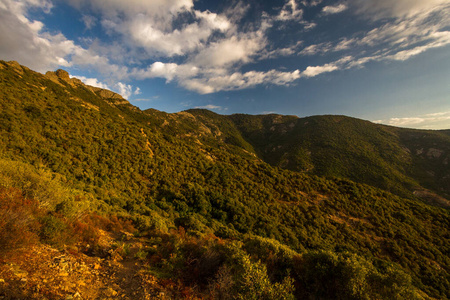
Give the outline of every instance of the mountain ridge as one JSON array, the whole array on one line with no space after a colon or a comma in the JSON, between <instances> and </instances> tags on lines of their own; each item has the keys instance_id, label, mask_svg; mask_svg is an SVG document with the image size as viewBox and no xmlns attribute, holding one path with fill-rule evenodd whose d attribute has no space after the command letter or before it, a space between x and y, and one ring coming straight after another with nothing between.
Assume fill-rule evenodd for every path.
<instances>
[{"instance_id":1,"label":"mountain ridge","mask_svg":"<svg viewBox=\"0 0 450 300\"><path fill-rule=\"evenodd\" d=\"M106 216L117 216L132 221L140 234L153 243L146 247L145 269L160 280L169 279L197 289L200 294L207 295L208 288L188 274L203 274L202 281L218 283L220 274L233 271L236 278L222 277L233 282L229 291L246 298L243 283L258 280L267 296L280 289L300 299L319 296L325 299L397 298L448 299L450 259L447 254L450 247L448 232L450 221L448 210L424 204L415 197L402 197L376 187L333 176L327 177L285 169L266 163L257 153L259 134L266 134L272 139L279 138L282 129L289 135L291 126L278 122L274 132L270 131L273 115L266 120L268 131L256 132L254 143L250 143L231 119L236 117L221 116L208 111L192 111L170 114L154 110L144 111L106 99L82 86L71 85L63 80L59 85L43 75L24 68L20 72L0 61L0 209L1 221L8 218L9 204L5 198L29 203L20 197L28 197L45 209L40 216L24 218L39 223L38 240L44 244L70 250L71 230L89 229L89 237L97 230L94 222L112 222L90 215L94 212ZM103 248L87 239L76 248L91 255L101 255L115 249ZM319 287L323 280L333 280L337 285L321 296ZM356 277L365 289L355 295ZM0 223L0 235L9 236ZM258 125L264 123L256 117L250 119ZM325 272L318 271L324 262L327 267ZM425 143L434 143L432 135ZM341 274L358 274L347 278ZM438 154L430 151L430 158ZM422 153L427 158L428 148Z\"/></svg>"}]
</instances>

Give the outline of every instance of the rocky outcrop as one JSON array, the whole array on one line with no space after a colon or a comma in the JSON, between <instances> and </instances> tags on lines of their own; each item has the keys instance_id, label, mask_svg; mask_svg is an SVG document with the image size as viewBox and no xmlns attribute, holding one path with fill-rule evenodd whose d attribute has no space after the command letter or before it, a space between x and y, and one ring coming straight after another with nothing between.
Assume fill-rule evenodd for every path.
<instances>
[{"instance_id":1,"label":"rocky outcrop","mask_svg":"<svg viewBox=\"0 0 450 300\"><path fill-rule=\"evenodd\" d=\"M64 70L60 69L59 69L55 71L56 72L50 71L46 72L45 76L52 81L60 85L64 85L64 83L66 83L73 87L82 86L84 85L81 80L80 80L76 78L70 78L70 76L68 72Z\"/></svg>"}]
</instances>

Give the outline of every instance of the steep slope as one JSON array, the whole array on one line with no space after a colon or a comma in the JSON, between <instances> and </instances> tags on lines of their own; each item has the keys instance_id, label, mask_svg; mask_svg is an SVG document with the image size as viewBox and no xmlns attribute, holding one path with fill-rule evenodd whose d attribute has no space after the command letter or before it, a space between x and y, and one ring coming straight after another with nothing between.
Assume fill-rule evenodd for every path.
<instances>
[{"instance_id":1,"label":"steep slope","mask_svg":"<svg viewBox=\"0 0 450 300\"><path fill-rule=\"evenodd\" d=\"M305 256L296 263L306 269L307 258L314 259L316 250L329 251L325 258L335 262L348 261L348 253L359 255L381 274L387 270L394 270L412 277L414 286L430 296L438 298L449 297L450 284L448 280L450 269L448 228L450 224L448 211L397 196L371 186L359 184L345 179L329 179L273 167L256 156L253 152L263 155L262 146L251 142L245 134L240 132L229 118L204 111L193 111L171 114L150 110L143 112L113 94L97 90L68 78L63 71L42 75L13 63L0 62L0 160L6 165L15 165L14 160L27 165L30 170L45 170L61 177L61 182L71 189L82 191L92 199L92 207L99 212L112 212L130 216L141 231L158 229L165 231L182 226L190 235L199 236L211 234L227 240L244 242L246 238L256 236L275 240ZM167 250L158 263L158 267L176 256L177 250L165 240L160 242ZM262 259L254 248L249 254L256 259ZM298 121L295 117L279 117L289 122ZM57 208L64 207L62 200L55 198ZM9 171L0 174L8 179ZM215 277L219 271L215 270L210 276Z\"/></svg>"},{"instance_id":2,"label":"steep slope","mask_svg":"<svg viewBox=\"0 0 450 300\"><path fill-rule=\"evenodd\" d=\"M232 115L227 117L235 123L242 137L252 145L260 158L274 166L321 176L345 178L378 187L410 198L414 192L430 189L427 193L433 199L439 198L434 192L448 199L450 195L450 170L447 166L450 159L450 140L445 131L413 130L385 126L343 116L318 116L303 118L292 116L268 115L259 116L241 115ZM444 198L440 205L449 206Z\"/></svg>"}]
</instances>

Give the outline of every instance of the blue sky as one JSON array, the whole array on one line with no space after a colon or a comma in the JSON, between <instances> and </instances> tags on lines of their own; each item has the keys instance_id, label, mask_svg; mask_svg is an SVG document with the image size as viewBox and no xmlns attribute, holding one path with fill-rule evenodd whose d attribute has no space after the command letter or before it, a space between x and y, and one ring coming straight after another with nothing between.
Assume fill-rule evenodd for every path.
<instances>
[{"instance_id":1,"label":"blue sky","mask_svg":"<svg viewBox=\"0 0 450 300\"><path fill-rule=\"evenodd\" d=\"M450 129L450 0L280 0L276 1L149 0L0 0L0 60L15 60L39 72L63 68L88 84L115 90L141 109L154 108L169 112L175 112L191 108L206 108L222 114L241 113L257 114L274 113L302 116L325 114L342 114L401 127L440 129Z\"/></svg>"}]
</instances>

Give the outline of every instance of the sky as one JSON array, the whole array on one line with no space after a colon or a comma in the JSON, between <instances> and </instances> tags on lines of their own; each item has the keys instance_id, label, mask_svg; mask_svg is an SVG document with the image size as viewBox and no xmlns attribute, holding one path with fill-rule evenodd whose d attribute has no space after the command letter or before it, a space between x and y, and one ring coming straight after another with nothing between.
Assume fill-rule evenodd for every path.
<instances>
[{"instance_id":1,"label":"sky","mask_svg":"<svg viewBox=\"0 0 450 300\"><path fill-rule=\"evenodd\" d=\"M345 115L394 126L427 129L450 129L450 0L232 0L226 1L196 0L0 0L0 60L14 60L34 70L44 73L49 70L64 69L87 84L109 89L119 93L142 110L152 108L168 112L176 112L192 108L205 108L221 114L243 113L250 114L265 114L272 113L303 116L334 114Z\"/></svg>"}]
</instances>

